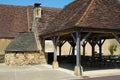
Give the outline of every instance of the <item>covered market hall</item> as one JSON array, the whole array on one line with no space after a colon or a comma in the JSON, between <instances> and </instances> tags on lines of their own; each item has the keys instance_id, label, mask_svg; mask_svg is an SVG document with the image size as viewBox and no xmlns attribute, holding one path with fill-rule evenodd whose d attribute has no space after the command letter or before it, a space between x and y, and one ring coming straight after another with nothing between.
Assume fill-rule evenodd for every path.
<instances>
[{"instance_id":1,"label":"covered market hall","mask_svg":"<svg viewBox=\"0 0 120 80\"><path fill-rule=\"evenodd\" d=\"M73 47L77 46L76 47L77 54L76 55L76 65L74 69L75 75L82 75L83 69L81 63L81 46L83 46L83 55L85 55L85 47L87 42L91 45L92 49L92 59L94 62L95 58L95 45L97 44L99 47L99 59L102 59L102 45L103 45L105 40L108 39L116 39L120 44L120 4L118 0L74 0L74 1L66 6L65 7L50 23L47 27L47 28L42 30L39 33L41 39L43 50L45 46L45 40L52 40L54 47L54 55L53 68L57 68L59 67L59 63L57 60L57 46L59 46L60 52L61 54L61 48L64 43L64 42L68 41L71 45Z\"/></svg>"}]
</instances>

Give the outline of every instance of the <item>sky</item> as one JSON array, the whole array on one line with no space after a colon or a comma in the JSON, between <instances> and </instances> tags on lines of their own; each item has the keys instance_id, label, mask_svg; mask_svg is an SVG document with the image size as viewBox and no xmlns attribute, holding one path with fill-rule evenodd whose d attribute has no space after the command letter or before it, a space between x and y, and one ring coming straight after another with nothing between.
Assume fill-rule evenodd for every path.
<instances>
[{"instance_id":1,"label":"sky","mask_svg":"<svg viewBox=\"0 0 120 80\"><path fill-rule=\"evenodd\" d=\"M35 5L33 4L38 2L42 4L41 6L51 7L62 8L69 3L75 0L0 0L0 4L4 4L13 5L24 6Z\"/></svg>"}]
</instances>

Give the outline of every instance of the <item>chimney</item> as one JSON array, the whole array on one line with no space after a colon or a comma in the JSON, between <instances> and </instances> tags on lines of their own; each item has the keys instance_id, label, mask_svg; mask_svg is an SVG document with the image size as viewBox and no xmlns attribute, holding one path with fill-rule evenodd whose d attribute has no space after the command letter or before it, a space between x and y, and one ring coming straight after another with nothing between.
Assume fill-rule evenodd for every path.
<instances>
[{"instance_id":1,"label":"chimney","mask_svg":"<svg viewBox=\"0 0 120 80\"><path fill-rule=\"evenodd\" d=\"M41 13L42 9L40 5L42 4L40 3L35 3L34 6L34 18L41 18Z\"/></svg>"}]
</instances>

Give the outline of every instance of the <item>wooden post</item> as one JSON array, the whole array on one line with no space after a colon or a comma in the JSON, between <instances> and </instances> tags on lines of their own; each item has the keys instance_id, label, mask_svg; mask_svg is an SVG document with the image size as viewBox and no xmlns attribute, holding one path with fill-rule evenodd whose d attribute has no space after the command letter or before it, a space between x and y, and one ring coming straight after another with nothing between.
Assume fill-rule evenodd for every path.
<instances>
[{"instance_id":1,"label":"wooden post","mask_svg":"<svg viewBox=\"0 0 120 80\"><path fill-rule=\"evenodd\" d=\"M105 41L105 39L100 39L97 43L99 47L99 58L102 59L102 46Z\"/></svg>"},{"instance_id":2,"label":"wooden post","mask_svg":"<svg viewBox=\"0 0 120 80\"><path fill-rule=\"evenodd\" d=\"M60 66L59 65L57 59L57 38L55 37L52 38L54 49L54 55L53 68L56 69Z\"/></svg>"},{"instance_id":3,"label":"wooden post","mask_svg":"<svg viewBox=\"0 0 120 80\"><path fill-rule=\"evenodd\" d=\"M83 56L85 56L85 47L87 43L88 42L84 42L82 46L83 46Z\"/></svg>"},{"instance_id":4,"label":"wooden post","mask_svg":"<svg viewBox=\"0 0 120 80\"><path fill-rule=\"evenodd\" d=\"M75 55L75 46L72 46L72 55Z\"/></svg>"},{"instance_id":5,"label":"wooden post","mask_svg":"<svg viewBox=\"0 0 120 80\"><path fill-rule=\"evenodd\" d=\"M81 46L80 41L80 32L78 32L80 31L76 32L77 41L76 44L77 50L77 54L76 58L77 56L76 61L77 61L76 66L81 66L80 61L81 63L80 56L81 53L79 52L81 51L80 46Z\"/></svg>"},{"instance_id":6,"label":"wooden post","mask_svg":"<svg viewBox=\"0 0 120 80\"><path fill-rule=\"evenodd\" d=\"M45 39L41 38L40 42L41 40L40 44L41 42L41 45L42 51L45 52Z\"/></svg>"},{"instance_id":7,"label":"wooden post","mask_svg":"<svg viewBox=\"0 0 120 80\"><path fill-rule=\"evenodd\" d=\"M90 40L89 42L92 48L92 59L94 62L95 56L95 49L96 41L94 40Z\"/></svg>"},{"instance_id":8,"label":"wooden post","mask_svg":"<svg viewBox=\"0 0 120 80\"><path fill-rule=\"evenodd\" d=\"M68 41L69 43L72 47L72 55L75 55L75 50L76 42L75 44L74 40L70 40L72 41Z\"/></svg>"},{"instance_id":9,"label":"wooden post","mask_svg":"<svg viewBox=\"0 0 120 80\"><path fill-rule=\"evenodd\" d=\"M92 44L92 58L94 61L95 57L95 46L96 45Z\"/></svg>"},{"instance_id":10,"label":"wooden post","mask_svg":"<svg viewBox=\"0 0 120 80\"><path fill-rule=\"evenodd\" d=\"M59 47L59 56L61 56L61 49L63 45L64 45L66 41L59 41L58 45Z\"/></svg>"},{"instance_id":11,"label":"wooden post","mask_svg":"<svg viewBox=\"0 0 120 80\"><path fill-rule=\"evenodd\" d=\"M77 51L76 60L76 64L74 72L76 73L74 74L78 76L82 75L83 71L81 64L81 38L80 40L81 34L80 35L81 31L77 31L76 34L76 45Z\"/></svg>"},{"instance_id":12,"label":"wooden post","mask_svg":"<svg viewBox=\"0 0 120 80\"><path fill-rule=\"evenodd\" d=\"M62 46L60 44L59 49L59 56L63 55L61 53L61 48Z\"/></svg>"}]
</instances>

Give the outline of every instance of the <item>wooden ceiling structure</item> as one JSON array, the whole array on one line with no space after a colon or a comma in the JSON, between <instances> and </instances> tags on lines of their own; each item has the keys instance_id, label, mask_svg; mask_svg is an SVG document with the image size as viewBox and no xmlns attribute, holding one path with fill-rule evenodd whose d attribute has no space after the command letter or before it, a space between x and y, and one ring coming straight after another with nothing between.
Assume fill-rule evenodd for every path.
<instances>
[{"instance_id":1,"label":"wooden ceiling structure","mask_svg":"<svg viewBox=\"0 0 120 80\"><path fill-rule=\"evenodd\" d=\"M57 62L56 47L63 44L64 42L62 41L68 41L74 48L76 44L77 50L76 61L76 65L75 70L76 75L82 75L81 71L81 66L80 57L81 53L80 46L85 46L86 42L88 42L91 44L92 48L92 56L94 60L94 56L95 58L94 51L95 45L98 44L100 51L100 53L102 53L102 44L104 43L105 39L111 39L115 38L120 44L120 2L117 0L76 0L66 6L65 7L55 18L53 21L51 21L48 27L39 33L41 38L48 39L52 39L54 44L54 62ZM76 73L76 69L77 70L80 69L80 72ZM100 54L100 59L102 55L102 54Z\"/></svg>"}]
</instances>

